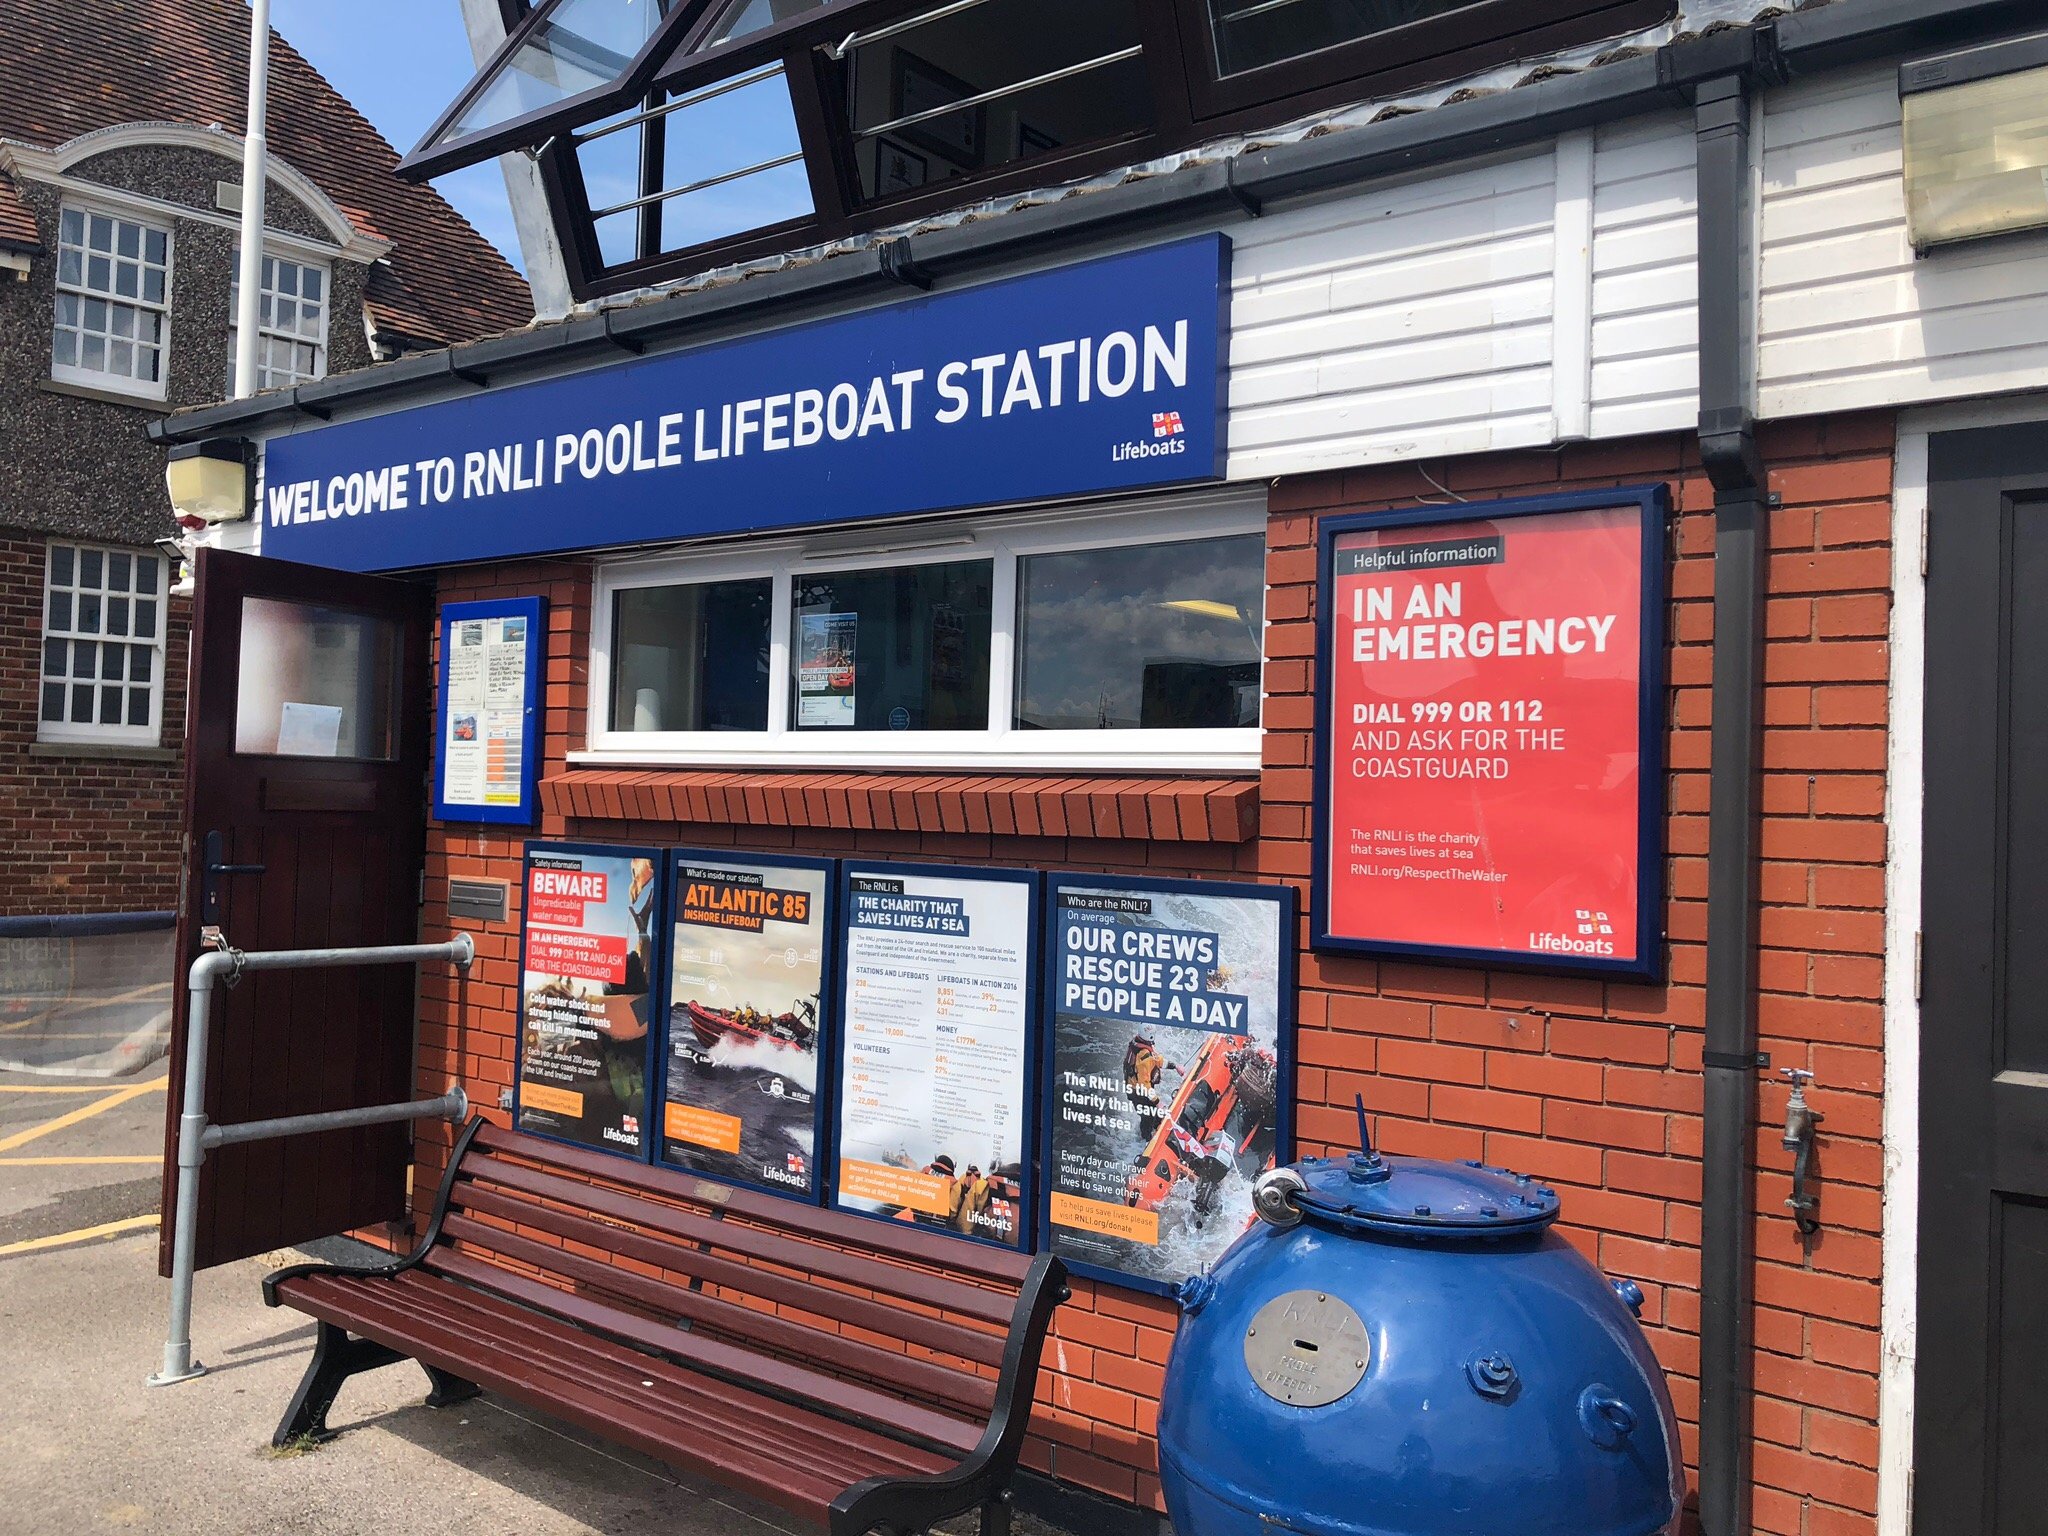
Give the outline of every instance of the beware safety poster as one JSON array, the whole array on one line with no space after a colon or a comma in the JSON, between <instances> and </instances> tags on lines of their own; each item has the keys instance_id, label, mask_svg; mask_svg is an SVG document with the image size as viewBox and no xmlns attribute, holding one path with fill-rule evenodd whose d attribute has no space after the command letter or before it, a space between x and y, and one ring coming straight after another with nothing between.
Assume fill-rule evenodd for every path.
<instances>
[{"instance_id":1,"label":"beware safety poster","mask_svg":"<svg viewBox=\"0 0 2048 1536\"><path fill-rule=\"evenodd\" d=\"M659 856L656 850L607 846L532 843L528 845L525 869L515 1124L517 1128L604 1151L644 1158L648 1147L647 1122L650 1012L660 930Z\"/></svg>"},{"instance_id":2,"label":"beware safety poster","mask_svg":"<svg viewBox=\"0 0 2048 1536\"><path fill-rule=\"evenodd\" d=\"M1038 876L1021 871L856 863L843 864L839 923L842 939L834 1205L1013 1247L1028 1248L1031 1234L1030 1132Z\"/></svg>"},{"instance_id":3,"label":"beware safety poster","mask_svg":"<svg viewBox=\"0 0 2048 1536\"><path fill-rule=\"evenodd\" d=\"M1652 977L1661 968L1662 742L1665 491L1655 488L1326 520L1321 530L1314 946Z\"/></svg>"},{"instance_id":4,"label":"beware safety poster","mask_svg":"<svg viewBox=\"0 0 2048 1536\"><path fill-rule=\"evenodd\" d=\"M1293 888L1053 875L1048 882L1047 1008L1050 1024L1043 1150L1049 1246L1078 1271L1145 1289L1169 1290L1215 1263L1253 1220L1251 1186L1260 1173L1291 1156L1294 908Z\"/></svg>"},{"instance_id":5,"label":"beware safety poster","mask_svg":"<svg viewBox=\"0 0 2048 1536\"><path fill-rule=\"evenodd\" d=\"M815 1200L821 1186L817 1110L827 960L831 937L832 862L679 850L672 853L671 940L659 1138L660 1160L723 1180Z\"/></svg>"}]
</instances>

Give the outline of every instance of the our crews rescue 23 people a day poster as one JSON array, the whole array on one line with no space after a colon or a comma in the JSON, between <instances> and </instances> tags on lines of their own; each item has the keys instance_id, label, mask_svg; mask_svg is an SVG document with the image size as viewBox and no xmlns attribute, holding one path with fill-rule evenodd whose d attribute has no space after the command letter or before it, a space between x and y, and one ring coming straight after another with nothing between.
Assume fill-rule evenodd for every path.
<instances>
[{"instance_id":1,"label":"our crews rescue 23 people a day poster","mask_svg":"<svg viewBox=\"0 0 2048 1536\"><path fill-rule=\"evenodd\" d=\"M1649 975L1661 958L1661 740L1664 498L1647 489L1429 513L1337 519L1324 526L1317 837L1313 946L1452 957L1501 958L1538 968Z\"/></svg>"},{"instance_id":2,"label":"our crews rescue 23 people a day poster","mask_svg":"<svg viewBox=\"0 0 2048 1536\"><path fill-rule=\"evenodd\" d=\"M656 859L651 850L585 848L531 844L526 867L522 953L518 1128L603 1150L639 1157L646 1146L648 1032L659 903Z\"/></svg>"},{"instance_id":3,"label":"our crews rescue 23 people a day poster","mask_svg":"<svg viewBox=\"0 0 2048 1536\"><path fill-rule=\"evenodd\" d=\"M831 864L685 852L675 853L665 1074L659 1144L662 1161L721 1179L811 1198L819 1189L817 1100Z\"/></svg>"},{"instance_id":4,"label":"our crews rescue 23 people a day poster","mask_svg":"<svg viewBox=\"0 0 2048 1536\"><path fill-rule=\"evenodd\" d=\"M1045 1158L1051 1249L1071 1265L1148 1288L1168 1289L1213 1264L1253 1221L1252 1181L1291 1151L1284 1041L1291 1033L1292 888L1114 880L1056 875L1049 884L1049 1010L1052 1033Z\"/></svg>"},{"instance_id":5,"label":"our crews rescue 23 people a day poster","mask_svg":"<svg viewBox=\"0 0 2048 1536\"><path fill-rule=\"evenodd\" d=\"M1036 876L1006 871L941 873L895 865L847 865L842 892L843 998L835 1201L839 1206L1012 1246L1025 1246L1031 1225L1026 1170L1031 1067L1032 967Z\"/></svg>"}]
</instances>

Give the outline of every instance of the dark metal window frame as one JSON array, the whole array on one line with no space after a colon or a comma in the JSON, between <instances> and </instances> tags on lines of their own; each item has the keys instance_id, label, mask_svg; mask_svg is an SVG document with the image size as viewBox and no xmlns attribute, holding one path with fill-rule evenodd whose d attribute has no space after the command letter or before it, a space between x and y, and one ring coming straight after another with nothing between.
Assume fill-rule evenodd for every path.
<instances>
[{"instance_id":1,"label":"dark metal window frame","mask_svg":"<svg viewBox=\"0 0 2048 1536\"><path fill-rule=\"evenodd\" d=\"M861 198L841 72L828 51L848 35L931 10L936 0L838 0L730 44L704 48L727 5L720 0L682 0L621 80L441 150L428 149L469 104L490 72L563 0L500 0L525 12L505 45L399 169L415 181L506 149L534 146L575 293L587 297L672 281L720 265L750 260L1164 155L1216 137L1494 67L1651 26L1673 15L1676 0L1482 0L1444 15L1228 77L1216 71L1208 0L1134 0L1153 100L1150 129L1006 164L877 201ZM647 109L706 84L780 62L789 86L813 201L811 216L612 266L604 262L570 131L626 112L636 101ZM660 190L659 155L642 155L642 194ZM661 203L643 209L647 245L658 244Z\"/></svg>"}]
</instances>

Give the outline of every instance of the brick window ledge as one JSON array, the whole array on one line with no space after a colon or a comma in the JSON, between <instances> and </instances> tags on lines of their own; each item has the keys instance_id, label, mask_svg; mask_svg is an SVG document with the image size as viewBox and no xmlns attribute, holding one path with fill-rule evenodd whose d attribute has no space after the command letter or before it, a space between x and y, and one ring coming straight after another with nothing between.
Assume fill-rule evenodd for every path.
<instances>
[{"instance_id":1,"label":"brick window ledge","mask_svg":"<svg viewBox=\"0 0 2048 1536\"><path fill-rule=\"evenodd\" d=\"M1251 841L1257 834L1259 790L1257 777L1091 777L698 771L571 770L546 776L539 787L546 812L569 819L904 831L1031 837L1074 837L1233 844Z\"/></svg>"}]
</instances>

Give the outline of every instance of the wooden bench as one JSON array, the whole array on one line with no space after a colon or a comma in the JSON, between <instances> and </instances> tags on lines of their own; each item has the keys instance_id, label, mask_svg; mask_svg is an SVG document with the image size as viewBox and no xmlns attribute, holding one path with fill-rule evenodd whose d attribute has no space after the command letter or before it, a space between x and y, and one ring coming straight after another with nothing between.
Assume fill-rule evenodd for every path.
<instances>
[{"instance_id":1,"label":"wooden bench","mask_svg":"<svg viewBox=\"0 0 2048 1536\"><path fill-rule=\"evenodd\" d=\"M410 1358L426 1369L436 1408L488 1390L760 1499L840 1536L913 1536L941 1520L980 1510L985 1536L1002 1536L1050 1314L1067 1295L1064 1266L915 1227L822 1210L505 1131L476 1119L459 1136L425 1234L408 1257L364 1268L304 1264L266 1278L264 1301L306 1312L320 1324L311 1363L274 1440L327 1435L326 1415L348 1376Z\"/></svg>"}]
</instances>

